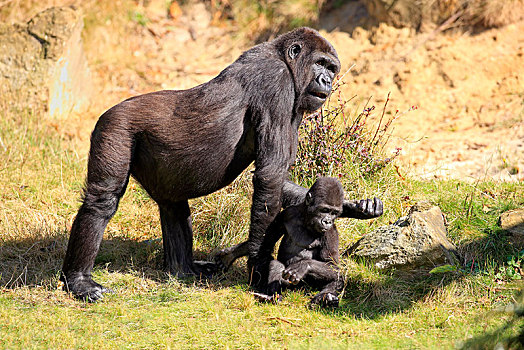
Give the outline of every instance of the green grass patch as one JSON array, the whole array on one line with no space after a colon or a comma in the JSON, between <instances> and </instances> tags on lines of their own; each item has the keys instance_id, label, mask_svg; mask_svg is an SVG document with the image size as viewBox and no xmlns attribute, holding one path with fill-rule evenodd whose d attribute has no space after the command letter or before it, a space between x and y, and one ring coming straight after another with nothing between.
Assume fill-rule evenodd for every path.
<instances>
[{"instance_id":1,"label":"green grass patch","mask_svg":"<svg viewBox=\"0 0 524 350\"><path fill-rule=\"evenodd\" d=\"M472 305L478 297L465 294L458 285L442 289L433 296L416 302L409 309L386 312L371 318L359 313L350 312L352 302L345 299L338 311L312 310L307 308L308 296L302 292L288 292L280 306L257 304L242 284L235 287L223 287L218 284L188 284L169 280L153 283L149 279L134 275L99 270L96 275L97 279L114 288L118 294L108 296L102 303L87 304L69 299L62 292L35 288L23 288L8 291L0 296L0 315L3 321L0 331L4 348L212 348L390 348L453 348L458 340L487 332L496 332L510 316L484 317L490 308L487 304Z\"/></svg>"}]
</instances>

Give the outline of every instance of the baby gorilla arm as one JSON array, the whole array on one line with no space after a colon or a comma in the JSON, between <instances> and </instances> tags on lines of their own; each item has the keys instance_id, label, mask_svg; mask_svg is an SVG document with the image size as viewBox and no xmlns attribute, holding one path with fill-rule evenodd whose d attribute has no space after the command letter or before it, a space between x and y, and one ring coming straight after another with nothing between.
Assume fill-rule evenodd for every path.
<instances>
[{"instance_id":1,"label":"baby gorilla arm","mask_svg":"<svg viewBox=\"0 0 524 350\"><path fill-rule=\"evenodd\" d=\"M359 219L370 219L378 217L383 214L383 202L378 198L376 197L372 199L352 200L344 200L343 207L343 211L340 217L343 217ZM289 206L296 205L303 201L308 190L288 180L284 182L282 193L282 206L285 208Z\"/></svg>"},{"instance_id":2,"label":"baby gorilla arm","mask_svg":"<svg viewBox=\"0 0 524 350\"><path fill-rule=\"evenodd\" d=\"M295 285L307 278L313 280L315 284L326 284L338 279L338 271L331 265L327 263L312 259L304 259L289 265L282 273L282 277L291 284Z\"/></svg>"},{"instance_id":3,"label":"baby gorilla arm","mask_svg":"<svg viewBox=\"0 0 524 350\"><path fill-rule=\"evenodd\" d=\"M323 286L320 292L311 299L311 304L315 305L319 305L323 307L339 307L339 301L338 294L343 288L344 282L337 269L331 264L316 260L308 259L306 260L302 260L287 267L282 273L282 277L285 282L297 285L300 281L305 280L309 284Z\"/></svg>"}]
</instances>

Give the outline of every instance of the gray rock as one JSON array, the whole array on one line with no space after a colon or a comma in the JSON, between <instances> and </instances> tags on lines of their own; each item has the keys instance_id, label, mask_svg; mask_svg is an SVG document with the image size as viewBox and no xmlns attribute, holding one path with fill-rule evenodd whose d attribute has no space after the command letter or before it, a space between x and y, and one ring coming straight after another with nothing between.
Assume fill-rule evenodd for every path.
<instances>
[{"instance_id":1,"label":"gray rock","mask_svg":"<svg viewBox=\"0 0 524 350\"><path fill-rule=\"evenodd\" d=\"M517 249L524 249L524 209L516 209L505 212L500 216L499 220L499 224L503 230L507 231L511 235L510 240Z\"/></svg>"},{"instance_id":2,"label":"gray rock","mask_svg":"<svg viewBox=\"0 0 524 350\"><path fill-rule=\"evenodd\" d=\"M425 267L430 268L444 264L457 264L456 247L446 239L447 232L444 217L439 207L434 206L427 202L419 202L410 209L409 214L391 225L381 227L363 237L347 250L346 254L359 258L374 261L376 266L380 269L396 268L402 270L413 270Z\"/></svg>"},{"instance_id":3,"label":"gray rock","mask_svg":"<svg viewBox=\"0 0 524 350\"><path fill-rule=\"evenodd\" d=\"M79 13L71 7L53 7L38 14L26 24L10 24L0 23L0 85L2 89L2 95L7 97L12 105L33 108L45 108L53 116L67 115L71 111L81 111L87 107L91 91L91 80L82 45L81 34L83 22Z\"/></svg>"}]
</instances>

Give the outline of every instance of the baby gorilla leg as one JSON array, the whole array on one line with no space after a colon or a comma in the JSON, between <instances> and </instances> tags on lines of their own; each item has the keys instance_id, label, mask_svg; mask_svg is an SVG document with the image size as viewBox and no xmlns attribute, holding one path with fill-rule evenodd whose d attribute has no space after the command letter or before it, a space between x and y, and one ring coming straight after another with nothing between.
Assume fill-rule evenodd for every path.
<instances>
[{"instance_id":1,"label":"baby gorilla leg","mask_svg":"<svg viewBox=\"0 0 524 350\"><path fill-rule=\"evenodd\" d=\"M281 296L282 288L290 284L282 278L282 274L285 268L284 264L277 260L272 260L269 264L269 273L268 280L266 288L266 293L253 293L256 299L260 301L277 303L281 301Z\"/></svg>"},{"instance_id":2,"label":"baby gorilla leg","mask_svg":"<svg viewBox=\"0 0 524 350\"><path fill-rule=\"evenodd\" d=\"M305 279L305 283L313 287L320 289L320 292L312 298L311 303L313 305L318 305L322 307L339 307L339 300L338 296L344 285L344 280L338 269L334 266L320 261L312 260L310 262L310 269Z\"/></svg>"}]
</instances>

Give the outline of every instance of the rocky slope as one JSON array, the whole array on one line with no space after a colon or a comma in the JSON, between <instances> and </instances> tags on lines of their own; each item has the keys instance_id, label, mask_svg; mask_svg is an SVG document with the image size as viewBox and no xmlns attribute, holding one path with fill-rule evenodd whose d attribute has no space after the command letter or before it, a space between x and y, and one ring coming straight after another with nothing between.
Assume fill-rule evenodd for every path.
<instances>
[{"instance_id":1,"label":"rocky slope","mask_svg":"<svg viewBox=\"0 0 524 350\"><path fill-rule=\"evenodd\" d=\"M390 148L403 147L400 159L406 173L422 178L451 177L469 180L488 178L507 181L523 181L524 175L524 22L519 22L497 29L488 30L474 35L459 31L418 33L408 28L398 29L383 24L373 29L350 28L353 34L339 29L349 29L336 24L344 20L344 16L332 16L320 22L320 30L335 46L343 63L342 72L355 65L345 76L344 95L348 98L357 95L356 101L366 101L371 95L378 112L383 107L386 97L390 92L389 111L399 110L400 117L394 122L395 130L390 142ZM209 80L235 59L248 46L231 28L214 20L202 2L183 8L171 8L170 16L160 5L164 1L150 1L150 7L137 9L140 16L126 23L125 32L115 33L115 23L108 19L103 26L92 28L86 42L87 55L98 82L100 98L93 109L94 119L106 108L131 95L164 88L187 88ZM412 106L417 106L417 110L407 111ZM148 20L142 22L142 14Z\"/></svg>"}]
</instances>

